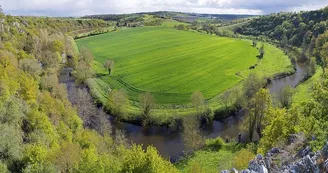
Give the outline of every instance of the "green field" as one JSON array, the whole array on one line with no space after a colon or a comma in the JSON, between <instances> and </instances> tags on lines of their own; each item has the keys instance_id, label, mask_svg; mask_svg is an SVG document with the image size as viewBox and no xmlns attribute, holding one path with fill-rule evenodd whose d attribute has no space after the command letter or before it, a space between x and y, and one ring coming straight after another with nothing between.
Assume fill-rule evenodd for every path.
<instances>
[{"instance_id":1,"label":"green field","mask_svg":"<svg viewBox=\"0 0 328 173\"><path fill-rule=\"evenodd\" d=\"M96 61L100 62L100 66L109 58L115 60L115 67L113 75L107 75L100 78L105 81L111 86L115 88L122 88L126 89L131 99L135 101L140 93L148 91L154 95L158 103L174 103L181 104L189 102L192 92L200 90L208 100L229 88L239 83L243 79L235 74L246 69L257 62L258 51L246 41L232 39L201 34L192 32L182 31L166 28L145 27L145 28L124 29L124 30L78 40L78 45L88 47L95 55Z\"/></svg>"},{"instance_id":2,"label":"green field","mask_svg":"<svg viewBox=\"0 0 328 173\"><path fill-rule=\"evenodd\" d=\"M95 56L94 68L98 74L98 78L89 80L89 85L93 86L96 97L103 103L106 99L106 94L108 89L124 89L127 93L131 101L138 101L140 94L144 92L151 92L155 98L157 103L163 106L158 106L159 110L168 107L164 105L189 105L191 94L195 91L201 91L208 101L209 99L210 107L218 108L220 104L215 98L221 93L238 84L252 71L259 71L264 77L271 77L276 74L289 72L293 70L289 59L281 50L272 45L265 43L265 57L261 60L257 59L258 52L257 48L251 46L251 41L247 40L235 39L203 34L191 31L182 31L171 28L172 23L169 27L151 27L129 28L121 29L115 32L89 37L77 40L78 47L88 47ZM114 71L112 75L108 75L102 64L108 59L113 59L115 63ZM179 111L185 111L189 106L179 106ZM257 63L256 69L251 70L248 68ZM131 112L136 112L138 109L131 107Z\"/></svg>"}]
</instances>

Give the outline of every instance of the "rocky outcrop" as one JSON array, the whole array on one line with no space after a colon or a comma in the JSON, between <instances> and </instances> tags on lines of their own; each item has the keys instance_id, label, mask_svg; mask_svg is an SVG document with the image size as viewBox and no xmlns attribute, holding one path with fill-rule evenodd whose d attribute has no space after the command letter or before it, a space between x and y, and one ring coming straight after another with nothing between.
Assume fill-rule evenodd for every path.
<instances>
[{"instance_id":1,"label":"rocky outcrop","mask_svg":"<svg viewBox=\"0 0 328 173\"><path fill-rule=\"evenodd\" d=\"M233 168L231 171L227 170L221 171L221 173L234 173L238 172L243 173L269 173L267 172L274 173L328 173L328 142L321 150L314 154L308 146L298 152L295 156L296 161L290 163L286 163L283 165L279 165L272 160L276 159L275 155L284 154L285 151L281 150L278 148L273 148L264 156L258 154L254 159L250 161L247 169L239 171Z\"/></svg>"}]
</instances>

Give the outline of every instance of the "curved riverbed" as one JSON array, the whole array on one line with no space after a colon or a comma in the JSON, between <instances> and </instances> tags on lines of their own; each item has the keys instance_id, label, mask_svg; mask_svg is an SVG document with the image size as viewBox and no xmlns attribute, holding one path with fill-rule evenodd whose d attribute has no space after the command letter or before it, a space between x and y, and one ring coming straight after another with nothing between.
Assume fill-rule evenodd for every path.
<instances>
[{"instance_id":1,"label":"curved riverbed","mask_svg":"<svg viewBox=\"0 0 328 173\"><path fill-rule=\"evenodd\" d=\"M155 146L161 155L166 158L173 158L182 154L184 147L181 135L179 132L173 133L168 129L164 127L153 127L145 128L141 126L133 124L122 122L117 122L111 117L112 130L124 130L126 134L127 139L132 142L138 144L143 144L144 147L151 145ZM239 133L242 133L243 140L247 140L247 129L243 127L245 123L245 114L243 110L241 110L238 116L232 116L225 119L219 121L215 120L209 125L203 128L202 132L204 136L211 138L220 137L231 140L236 139ZM296 64L296 73L293 74L284 78L273 80L267 87L271 93L278 94L281 89L288 85L294 87L302 81L306 75L306 71L307 65L303 64ZM68 93L71 93L72 88L76 87L74 80L69 74L71 70L70 68L63 68L60 75L59 79L61 83L65 83L67 86Z\"/></svg>"}]
</instances>

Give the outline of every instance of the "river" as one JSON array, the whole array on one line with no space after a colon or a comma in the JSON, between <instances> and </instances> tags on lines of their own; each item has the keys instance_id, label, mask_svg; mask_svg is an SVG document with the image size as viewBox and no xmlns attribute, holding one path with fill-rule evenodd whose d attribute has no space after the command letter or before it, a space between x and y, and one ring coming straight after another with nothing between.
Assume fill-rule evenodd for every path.
<instances>
[{"instance_id":1,"label":"river","mask_svg":"<svg viewBox=\"0 0 328 173\"><path fill-rule=\"evenodd\" d=\"M133 124L122 122L115 121L111 116L112 129L117 130L124 130L128 141L138 144L143 144L144 148L150 145L152 145L157 148L157 149L162 156L166 158L174 158L182 154L184 149L183 141L180 132L171 133L166 127L153 127L145 128L141 126ZM214 138L219 136L225 139L233 140L237 137L239 133L242 133L242 139L247 141L247 130L245 127L245 122L246 118L243 110L241 110L238 116L231 116L222 120L216 120L202 129L202 135L210 138ZM293 74L284 78L273 80L267 87L271 93L278 94L282 88L283 88L287 85L294 87L298 85L303 79L306 74L307 65L299 63L296 66L296 72ZM60 75L59 79L61 83L65 83L67 87L69 93L74 86L76 88L73 77L68 74L72 70L69 68L63 68Z\"/></svg>"}]
</instances>

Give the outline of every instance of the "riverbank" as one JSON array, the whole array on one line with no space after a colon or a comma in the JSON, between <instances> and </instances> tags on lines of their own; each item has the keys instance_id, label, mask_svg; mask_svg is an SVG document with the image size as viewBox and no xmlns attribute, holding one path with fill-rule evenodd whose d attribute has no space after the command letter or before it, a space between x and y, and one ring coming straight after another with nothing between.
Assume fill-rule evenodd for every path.
<instances>
[{"instance_id":1,"label":"riverbank","mask_svg":"<svg viewBox=\"0 0 328 173\"><path fill-rule=\"evenodd\" d=\"M164 126L153 126L145 127L138 125L126 122L118 121L112 116L108 115L111 122L112 127L113 131L120 130L124 131L128 140L129 141L138 144L143 144L143 147L152 146L156 147L159 152L163 157L167 158L171 158L174 160L175 157L183 154L184 146L182 138L180 131L173 131L169 128ZM243 142L247 140L247 129L244 129L243 127L245 123L245 112L240 111L237 116L233 116L217 121L215 120L203 127L201 132L203 137L211 138L215 138L220 136L231 141L231 139L236 139L239 133L243 134L242 138ZM60 82L65 84L69 95L72 91L76 87L81 88L78 86L76 86L74 78L69 73L73 70L70 68L64 67L61 71L59 78ZM98 106L95 103L94 106Z\"/></svg>"}]
</instances>

